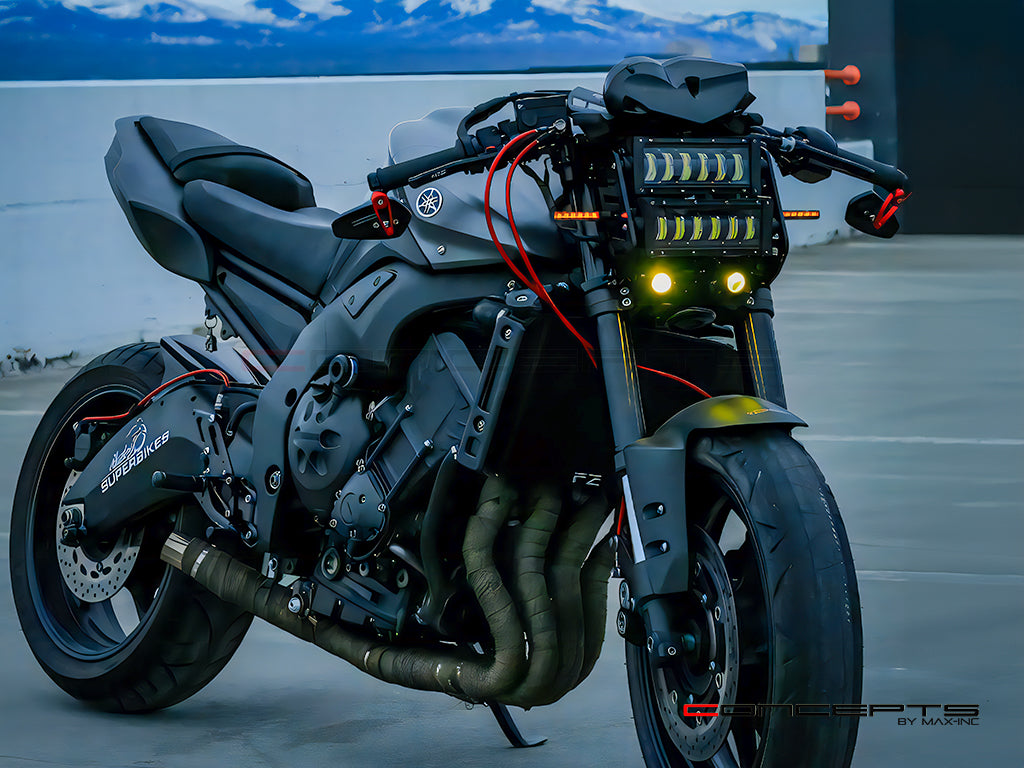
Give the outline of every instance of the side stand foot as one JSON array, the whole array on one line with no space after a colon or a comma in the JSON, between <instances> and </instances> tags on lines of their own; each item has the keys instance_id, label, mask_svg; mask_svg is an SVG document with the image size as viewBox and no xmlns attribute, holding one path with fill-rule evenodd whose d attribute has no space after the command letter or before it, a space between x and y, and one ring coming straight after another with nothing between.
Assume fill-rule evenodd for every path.
<instances>
[{"instance_id":1,"label":"side stand foot","mask_svg":"<svg viewBox=\"0 0 1024 768\"><path fill-rule=\"evenodd\" d=\"M504 704L493 702L486 702L486 706L490 709L494 716L505 737L514 748L527 748L540 746L546 742L546 738L534 740L529 739L523 735L508 709Z\"/></svg>"}]
</instances>

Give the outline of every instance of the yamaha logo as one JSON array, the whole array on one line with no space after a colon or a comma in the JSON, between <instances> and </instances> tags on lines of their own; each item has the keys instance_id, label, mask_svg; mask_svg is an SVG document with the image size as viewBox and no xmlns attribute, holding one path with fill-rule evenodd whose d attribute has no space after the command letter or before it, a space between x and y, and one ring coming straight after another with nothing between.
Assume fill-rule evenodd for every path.
<instances>
[{"instance_id":1,"label":"yamaha logo","mask_svg":"<svg viewBox=\"0 0 1024 768\"><path fill-rule=\"evenodd\" d=\"M416 207L419 214L424 218L430 218L437 214L441 209L443 202L443 198L441 193L437 188L429 187L420 192L416 202Z\"/></svg>"}]
</instances>

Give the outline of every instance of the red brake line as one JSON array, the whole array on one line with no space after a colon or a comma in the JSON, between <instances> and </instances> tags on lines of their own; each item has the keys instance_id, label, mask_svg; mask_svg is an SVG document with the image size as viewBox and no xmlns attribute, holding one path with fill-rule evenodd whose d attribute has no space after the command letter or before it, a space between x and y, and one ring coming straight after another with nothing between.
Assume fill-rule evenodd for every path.
<instances>
[{"instance_id":1,"label":"red brake line","mask_svg":"<svg viewBox=\"0 0 1024 768\"><path fill-rule=\"evenodd\" d=\"M514 172L524 157L539 144L535 138L517 154L510 165L505 187L507 217L511 228L516 245L528 273L524 274L513 262L498 239L493 223L490 202L490 192L494 175L502 159L511 148L523 140L537 134L537 130L530 130L517 136L507 143L494 159L485 184L484 205L486 222L492 241L505 263L519 281L533 290L548 305L571 334L578 340L593 365L597 368L593 346L580 333L558 308L544 287L526 252L515 222L511 204L511 184ZM644 366L638 366L639 369L665 377L684 385L706 398L711 398L710 394L693 383L672 374ZM619 525L621 529L621 512Z\"/></svg>"},{"instance_id":2,"label":"red brake line","mask_svg":"<svg viewBox=\"0 0 1024 768\"><path fill-rule=\"evenodd\" d=\"M519 141L537 133L537 130L530 130L515 137L499 151L492 164L485 184L484 195L484 206L485 218L491 238L503 260L515 276L522 284L532 287L532 283L519 269L512 261L499 241L492 220L492 212L490 204L490 191L494 175L504 155Z\"/></svg>"},{"instance_id":3,"label":"red brake line","mask_svg":"<svg viewBox=\"0 0 1024 768\"><path fill-rule=\"evenodd\" d=\"M190 371L176 377L162 384L147 395L128 411L122 414L111 416L100 416L84 417L79 421L117 421L129 416L134 412L148 404L157 394L178 381L203 373L212 374L220 377L226 387L230 385L230 381L225 373L217 369L199 369L194 371Z\"/></svg>"},{"instance_id":4,"label":"red brake line","mask_svg":"<svg viewBox=\"0 0 1024 768\"><path fill-rule=\"evenodd\" d=\"M706 398L712 398L710 394L701 388L685 379L663 371L643 366L637 365L638 369L659 375L677 382L683 384Z\"/></svg>"},{"instance_id":5,"label":"red brake line","mask_svg":"<svg viewBox=\"0 0 1024 768\"><path fill-rule=\"evenodd\" d=\"M579 332L558 308L544 287L529 258L521 240L513 215L511 203L511 184L514 172L523 158L537 145L538 141L534 140L521 151L514 159L510 166L506 181L506 208L508 220L518 249L530 275L533 279L533 287L538 294L551 308L562 323L579 342L593 365L597 367L593 347Z\"/></svg>"},{"instance_id":6,"label":"red brake line","mask_svg":"<svg viewBox=\"0 0 1024 768\"><path fill-rule=\"evenodd\" d=\"M492 241L508 267L519 281L534 291L551 308L562 323L581 344L593 365L597 365L593 353L593 347L577 330L557 307L544 287L527 255L515 224L511 209L510 197L511 179L516 167L523 157L537 145L536 139L519 153L510 166L506 184L506 208L511 229L518 249L529 274L525 274L516 266L499 241L493 224L490 203L490 191L494 176L502 159L510 149L524 139L537 134L537 130L530 130L515 137L498 153L493 162L485 184L484 205L486 221Z\"/></svg>"}]
</instances>

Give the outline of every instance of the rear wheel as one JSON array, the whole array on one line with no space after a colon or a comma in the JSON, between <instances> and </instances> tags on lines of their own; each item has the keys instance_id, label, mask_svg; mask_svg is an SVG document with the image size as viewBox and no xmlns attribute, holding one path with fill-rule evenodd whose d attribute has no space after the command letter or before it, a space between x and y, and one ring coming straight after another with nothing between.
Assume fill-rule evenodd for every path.
<instances>
[{"instance_id":1,"label":"rear wheel","mask_svg":"<svg viewBox=\"0 0 1024 768\"><path fill-rule=\"evenodd\" d=\"M696 482L688 494L691 591L675 600L675 622L692 646L667 666L655 667L644 647L626 643L626 662L634 717L644 758L649 768L805 768L847 768L852 760L858 717L807 716L783 707L763 708L755 705L813 704L815 713L827 711L821 706L861 702L862 644L859 601L850 548L836 502L816 465L797 442L783 432L773 432L723 433L697 440L690 455ZM703 716L716 710L711 705L732 705L733 716Z\"/></svg>"},{"instance_id":2,"label":"rear wheel","mask_svg":"<svg viewBox=\"0 0 1024 768\"><path fill-rule=\"evenodd\" d=\"M11 525L11 568L13 592L20 621L32 652L48 675L69 694L110 711L145 712L178 703L200 689L223 668L241 641L253 617L222 601L159 559L161 546L173 529L199 535L205 528L201 511L190 505L170 506L147 517L145 525L128 527L106 542L88 547L69 545L61 541L60 503L76 475L65 467L64 460L73 454L73 424L82 417L123 413L161 383L163 367L159 346L145 343L116 349L91 362L64 387L46 412L30 444L17 485Z\"/></svg>"}]
</instances>

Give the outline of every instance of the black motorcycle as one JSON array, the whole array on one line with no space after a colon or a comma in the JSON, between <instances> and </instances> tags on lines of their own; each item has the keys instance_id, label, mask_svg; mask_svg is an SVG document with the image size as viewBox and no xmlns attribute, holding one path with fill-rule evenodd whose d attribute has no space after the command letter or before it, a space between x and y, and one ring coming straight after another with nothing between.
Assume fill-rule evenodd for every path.
<instances>
[{"instance_id":1,"label":"black motorcycle","mask_svg":"<svg viewBox=\"0 0 1024 768\"><path fill-rule=\"evenodd\" d=\"M46 673L68 693L107 710L137 712L167 707L197 692L226 665L256 615L383 680L490 706L513 745L527 746L507 708L552 704L581 683L595 666L605 635L609 576L619 577L617 627L625 642L629 687L643 758L652 766L849 766L859 718L802 716L798 705L857 704L861 696L862 639L855 567L836 503L818 468L789 432L805 423L787 410L772 326L771 286L788 252L774 169L812 183L837 170L884 188L852 200L846 220L869 235L892 236L908 182L899 170L840 150L828 133L810 128L771 130L746 109L753 101L744 67L685 57L662 62L638 56L611 69L601 94L586 90L512 93L466 111L447 108L396 128L389 139L392 164L369 175L370 202L342 215L317 207L307 177L269 155L198 127L145 116L120 119L105 163L113 191L142 245L165 268L203 286L209 325L244 342L248 356L202 336L175 336L115 349L86 365L52 402L31 442L17 486L11 532L12 587L26 640Z\"/></svg>"}]
</instances>

